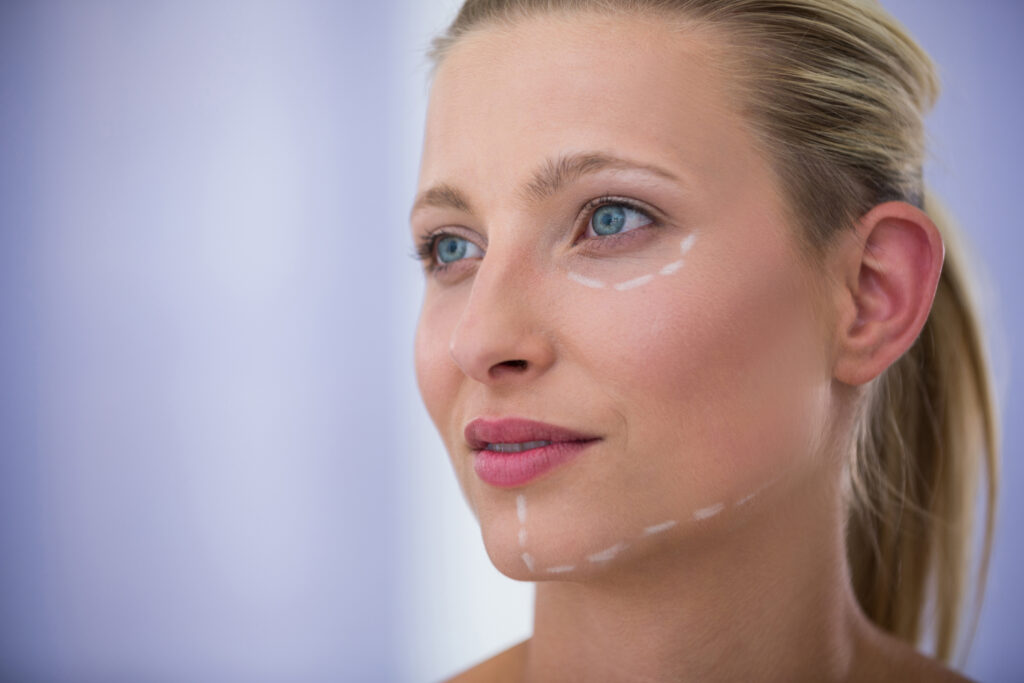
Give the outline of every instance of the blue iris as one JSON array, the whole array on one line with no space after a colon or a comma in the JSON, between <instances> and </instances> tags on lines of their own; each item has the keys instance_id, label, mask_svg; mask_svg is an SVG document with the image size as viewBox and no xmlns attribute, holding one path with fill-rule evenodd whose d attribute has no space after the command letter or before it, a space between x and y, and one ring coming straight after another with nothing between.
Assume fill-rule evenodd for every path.
<instances>
[{"instance_id":1,"label":"blue iris","mask_svg":"<svg viewBox=\"0 0 1024 683\"><path fill-rule=\"evenodd\" d=\"M466 240L452 236L447 236L438 241L437 249L439 260L444 263L450 263L458 260L462 258L466 255L468 242Z\"/></svg>"},{"instance_id":2,"label":"blue iris","mask_svg":"<svg viewBox=\"0 0 1024 683\"><path fill-rule=\"evenodd\" d=\"M600 235L607 235L614 234L620 231L625 224L626 220L626 211L622 206L613 204L599 207L594 213L592 218L592 222L595 232Z\"/></svg>"}]
</instances>

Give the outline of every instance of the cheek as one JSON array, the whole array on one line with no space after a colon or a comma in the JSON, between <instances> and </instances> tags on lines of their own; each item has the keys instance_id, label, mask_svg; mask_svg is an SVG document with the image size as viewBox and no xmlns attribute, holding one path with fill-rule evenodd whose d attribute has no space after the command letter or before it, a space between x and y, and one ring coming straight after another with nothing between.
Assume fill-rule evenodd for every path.
<instances>
[{"instance_id":1,"label":"cheek","mask_svg":"<svg viewBox=\"0 0 1024 683\"><path fill-rule=\"evenodd\" d=\"M451 314L428 296L424 300L417 326L414 344L414 361L418 388L423 402L435 425L443 436L447 433L447 423L450 417L458 385L457 367L452 360L449 353L452 326L456 323L455 312Z\"/></svg>"},{"instance_id":2,"label":"cheek","mask_svg":"<svg viewBox=\"0 0 1024 683\"><path fill-rule=\"evenodd\" d=\"M581 326L580 339L590 340L581 355L590 359L591 371L600 377L603 390L627 413L627 450L645 459L637 476L654 480L671 470L695 489L719 490L715 495L741 497L809 451L806 436L821 419L821 375L812 319L790 263L734 254L703 258L702 263L734 263L728 272L690 262L677 280L663 279L634 292L606 293L601 306L586 306L590 314L576 323Z\"/></svg>"}]
</instances>

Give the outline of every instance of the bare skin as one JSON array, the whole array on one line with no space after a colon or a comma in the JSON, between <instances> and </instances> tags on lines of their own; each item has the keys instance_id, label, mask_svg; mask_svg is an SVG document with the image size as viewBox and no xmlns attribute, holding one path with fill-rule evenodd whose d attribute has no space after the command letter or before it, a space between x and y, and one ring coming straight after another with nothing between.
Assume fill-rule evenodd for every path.
<instances>
[{"instance_id":1,"label":"bare skin","mask_svg":"<svg viewBox=\"0 0 1024 683\"><path fill-rule=\"evenodd\" d=\"M868 212L815 273L804 272L796 257L782 193L713 61L713 35L673 31L652 18L579 14L533 18L464 36L442 63L432 88L418 198L410 220L417 239L445 230L457 255L446 270L429 273L416 341L417 380L495 566L509 577L537 582L533 637L451 679L455 681L926 681L967 680L873 627L855 602L845 557L841 472L855 404L863 388L916 340L930 309L944 254L939 232L925 214L904 202L887 202ZM462 429L478 416L522 416L600 435L588 454L515 490L494 487L478 479ZM630 239L577 238L580 207L603 195L634 200L658 219L649 223L630 212ZM547 192L528 191L538 168L582 152L626 158L636 169L613 164L569 174ZM669 520L672 528L647 537L639 531ZM821 271L834 275L822 288L807 284ZM614 559L587 559L621 546ZM679 259L688 235L697 239Z\"/></svg>"}]
</instances>

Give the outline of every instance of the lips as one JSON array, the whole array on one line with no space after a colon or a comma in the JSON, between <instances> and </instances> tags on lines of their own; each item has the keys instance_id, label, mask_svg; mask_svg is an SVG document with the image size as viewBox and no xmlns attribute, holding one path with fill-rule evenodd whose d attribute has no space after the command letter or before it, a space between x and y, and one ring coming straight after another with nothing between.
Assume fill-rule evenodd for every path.
<instances>
[{"instance_id":1,"label":"lips","mask_svg":"<svg viewBox=\"0 0 1024 683\"><path fill-rule=\"evenodd\" d=\"M517 418L509 418L490 420L479 418L469 423L464 431L465 440L473 450L473 469L481 480L495 487L512 488L523 486L564 465L589 449L591 445L601 441L601 437L545 423Z\"/></svg>"},{"instance_id":2,"label":"lips","mask_svg":"<svg viewBox=\"0 0 1024 683\"><path fill-rule=\"evenodd\" d=\"M530 442L549 442L553 443L594 441L601 437L541 422L518 418L507 418L491 420L478 418L471 421L464 430L465 439L470 448L476 451L486 448L490 444L526 444Z\"/></svg>"}]
</instances>

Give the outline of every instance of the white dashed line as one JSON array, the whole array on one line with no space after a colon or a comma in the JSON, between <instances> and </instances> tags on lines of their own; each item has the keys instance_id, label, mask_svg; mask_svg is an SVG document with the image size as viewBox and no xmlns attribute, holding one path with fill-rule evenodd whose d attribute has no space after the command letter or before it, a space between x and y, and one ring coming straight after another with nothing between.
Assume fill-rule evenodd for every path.
<instances>
[{"instance_id":1,"label":"white dashed line","mask_svg":"<svg viewBox=\"0 0 1024 683\"><path fill-rule=\"evenodd\" d=\"M606 287L606 283L595 279L589 278L574 272L568 272L568 278L585 286L598 289Z\"/></svg>"},{"instance_id":2,"label":"white dashed line","mask_svg":"<svg viewBox=\"0 0 1024 683\"><path fill-rule=\"evenodd\" d=\"M684 262L683 260L677 260L677 261L670 263L665 266L659 271L661 275L669 275L679 270L683 266Z\"/></svg>"},{"instance_id":3,"label":"white dashed line","mask_svg":"<svg viewBox=\"0 0 1024 683\"><path fill-rule=\"evenodd\" d=\"M616 290L622 291L641 286L653 280L654 276L649 274L637 278L613 285Z\"/></svg>"},{"instance_id":4,"label":"white dashed line","mask_svg":"<svg viewBox=\"0 0 1024 683\"><path fill-rule=\"evenodd\" d=\"M604 562L611 559L628 545L624 542L620 542L600 552L588 556L588 560L591 562Z\"/></svg>"},{"instance_id":5,"label":"white dashed line","mask_svg":"<svg viewBox=\"0 0 1024 683\"><path fill-rule=\"evenodd\" d=\"M532 556L528 553L524 552L521 556L529 571L534 571L534 560Z\"/></svg>"},{"instance_id":6,"label":"white dashed line","mask_svg":"<svg viewBox=\"0 0 1024 683\"><path fill-rule=\"evenodd\" d=\"M668 521L658 524L646 527L644 530L644 535L650 535L669 529L677 524L677 520L668 520Z\"/></svg>"},{"instance_id":7,"label":"white dashed line","mask_svg":"<svg viewBox=\"0 0 1024 683\"><path fill-rule=\"evenodd\" d=\"M717 504L704 508L696 510L693 515L694 520L701 520L709 518L721 512L725 508L724 503L717 503Z\"/></svg>"}]
</instances>

